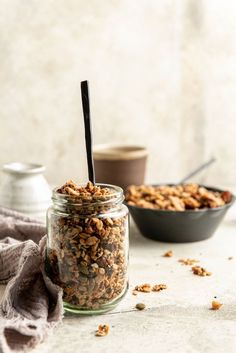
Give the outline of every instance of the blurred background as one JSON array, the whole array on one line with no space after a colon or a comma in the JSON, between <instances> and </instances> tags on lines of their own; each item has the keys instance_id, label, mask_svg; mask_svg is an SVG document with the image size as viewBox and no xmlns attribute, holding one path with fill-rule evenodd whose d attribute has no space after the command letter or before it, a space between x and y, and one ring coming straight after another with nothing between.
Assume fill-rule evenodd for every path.
<instances>
[{"instance_id":1,"label":"blurred background","mask_svg":"<svg viewBox=\"0 0 236 353\"><path fill-rule=\"evenodd\" d=\"M0 136L0 164L15 161L43 163L47 168L46 176L51 184L60 184L70 177L80 182L87 178L80 91L79 84L81 80L89 79L90 89L94 143L121 143L146 145L150 153L147 170L147 182L176 181L214 154L218 161L206 172L199 176L198 181L208 184L228 185L235 184L236 178L235 158L236 138L236 24L235 20L236 2L232 0L181 0L112 0L106 1L92 0L88 1L76 0L1 0L0 45L0 117L1 121Z\"/></svg>"}]
</instances>

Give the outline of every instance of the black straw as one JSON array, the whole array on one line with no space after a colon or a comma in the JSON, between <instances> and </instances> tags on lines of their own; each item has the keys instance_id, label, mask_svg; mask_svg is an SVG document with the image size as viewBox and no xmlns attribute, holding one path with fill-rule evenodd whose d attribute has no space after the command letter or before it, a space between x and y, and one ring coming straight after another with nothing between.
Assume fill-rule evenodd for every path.
<instances>
[{"instance_id":1,"label":"black straw","mask_svg":"<svg viewBox=\"0 0 236 353\"><path fill-rule=\"evenodd\" d=\"M207 162L206 162L193 171L182 179L179 183L182 184L180 183L185 183L186 181L200 172L211 165L211 164L215 162L217 160L213 157Z\"/></svg>"},{"instance_id":2,"label":"black straw","mask_svg":"<svg viewBox=\"0 0 236 353\"><path fill-rule=\"evenodd\" d=\"M91 124L90 111L89 94L88 81L82 81L81 84L81 92L83 111L84 118L85 136L86 148L87 158L88 172L89 180L94 184L95 184L95 180L94 165L92 151L92 141Z\"/></svg>"}]
</instances>

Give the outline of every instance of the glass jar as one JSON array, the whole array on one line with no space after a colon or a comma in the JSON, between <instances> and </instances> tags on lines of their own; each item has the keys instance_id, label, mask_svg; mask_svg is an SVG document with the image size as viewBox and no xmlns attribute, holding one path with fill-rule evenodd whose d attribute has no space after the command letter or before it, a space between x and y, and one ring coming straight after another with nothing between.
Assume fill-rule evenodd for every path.
<instances>
[{"instance_id":1,"label":"glass jar","mask_svg":"<svg viewBox=\"0 0 236 353\"><path fill-rule=\"evenodd\" d=\"M88 198L77 201L69 195L61 194L54 190L52 198L53 204L49 209L47 215L47 234L46 271L53 282L63 288L63 298L65 310L81 314L93 314L106 312L114 308L125 294L128 287L128 277L127 273L128 259L128 209L123 203L124 198L122 189L116 186L103 184L95 184L103 188L108 188L110 193L95 200L88 201Z\"/></svg>"}]
</instances>

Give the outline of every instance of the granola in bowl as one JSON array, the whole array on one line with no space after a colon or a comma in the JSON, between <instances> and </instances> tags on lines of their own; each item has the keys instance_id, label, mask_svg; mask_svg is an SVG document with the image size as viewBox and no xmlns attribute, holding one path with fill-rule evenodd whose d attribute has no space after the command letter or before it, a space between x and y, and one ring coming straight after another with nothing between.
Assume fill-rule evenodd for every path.
<instances>
[{"instance_id":1,"label":"granola in bowl","mask_svg":"<svg viewBox=\"0 0 236 353\"><path fill-rule=\"evenodd\" d=\"M128 205L159 210L177 211L194 210L209 208L215 208L223 206L226 204L231 202L232 198L231 192L227 191L223 191L221 192L212 190L197 184L192 183L190 184L168 185L152 186L141 185L137 186L132 185L127 188L125 197Z\"/></svg>"},{"instance_id":2,"label":"granola in bowl","mask_svg":"<svg viewBox=\"0 0 236 353\"><path fill-rule=\"evenodd\" d=\"M212 236L229 209L232 205L235 199L231 192L211 187L190 183L191 184L168 185L152 185L130 186L126 191L125 200L134 221L143 236L154 240L179 243L200 241L208 238Z\"/></svg>"}]
</instances>

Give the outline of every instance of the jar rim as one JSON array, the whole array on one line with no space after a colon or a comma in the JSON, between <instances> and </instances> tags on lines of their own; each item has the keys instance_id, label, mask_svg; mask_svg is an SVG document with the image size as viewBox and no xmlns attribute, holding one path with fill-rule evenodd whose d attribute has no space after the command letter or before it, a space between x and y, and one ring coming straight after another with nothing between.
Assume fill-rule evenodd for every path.
<instances>
[{"instance_id":1,"label":"jar rim","mask_svg":"<svg viewBox=\"0 0 236 353\"><path fill-rule=\"evenodd\" d=\"M108 203L116 201L115 200L123 202L124 198L124 193L122 188L118 186L110 184L98 183L95 184L95 185L102 188L106 188L114 191L106 195L98 195L97 197L93 197L93 199L88 201L88 199L85 195L84 200L82 195L79 199L70 195L66 194L58 193L59 187L54 188L52 192L52 200L56 202L68 203L68 202L72 205L83 206L90 205L94 205L97 203L102 203L100 204ZM78 187L83 187L87 185L83 183L79 184L78 185L77 183Z\"/></svg>"}]
</instances>

